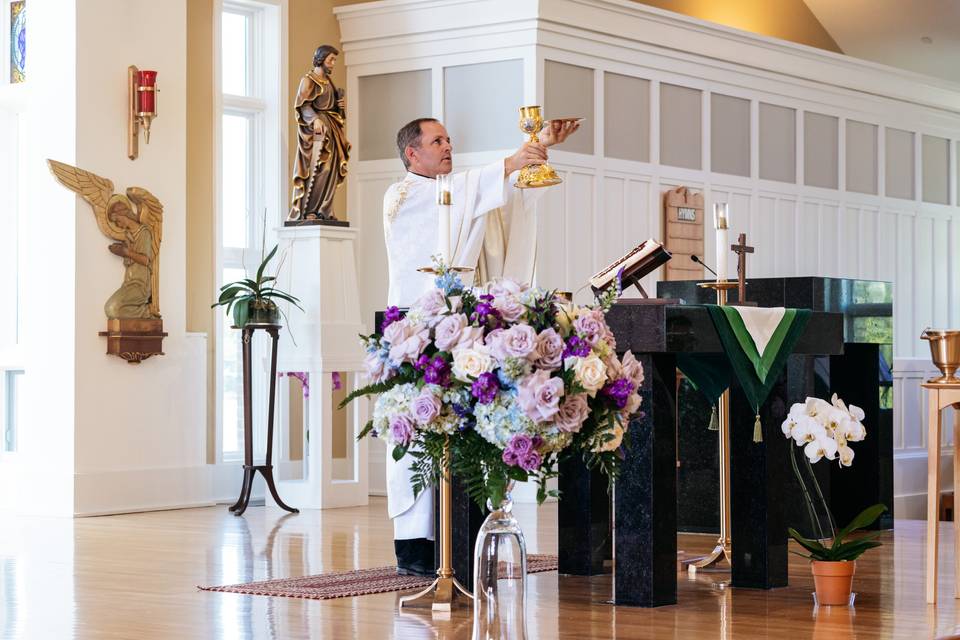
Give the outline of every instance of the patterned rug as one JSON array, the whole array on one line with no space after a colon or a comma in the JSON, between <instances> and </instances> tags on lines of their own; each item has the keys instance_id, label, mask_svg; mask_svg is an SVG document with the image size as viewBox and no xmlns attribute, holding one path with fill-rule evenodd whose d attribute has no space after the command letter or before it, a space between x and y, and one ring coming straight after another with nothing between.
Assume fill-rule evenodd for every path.
<instances>
[{"instance_id":1,"label":"patterned rug","mask_svg":"<svg viewBox=\"0 0 960 640\"><path fill-rule=\"evenodd\" d=\"M331 573L224 586L197 587L205 591L223 592L281 597L289 597L322 600L425 588L432 583L432 578L396 575L396 567L391 566ZM557 570L558 556L531 554L528 558L528 573L548 572Z\"/></svg>"}]
</instances>

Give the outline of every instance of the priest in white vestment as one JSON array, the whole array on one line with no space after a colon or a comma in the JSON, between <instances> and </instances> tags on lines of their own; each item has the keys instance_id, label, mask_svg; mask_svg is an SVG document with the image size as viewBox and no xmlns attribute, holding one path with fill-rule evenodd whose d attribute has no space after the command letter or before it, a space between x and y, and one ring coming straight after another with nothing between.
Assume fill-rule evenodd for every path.
<instances>
[{"instance_id":1,"label":"priest in white vestment","mask_svg":"<svg viewBox=\"0 0 960 640\"><path fill-rule=\"evenodd\" d=\"M463 276L483 283L502 277L532 284L536 257L536 215L533 205L544 189L519 189L513 186L517 172L526 165L547 162L546 148L564 140L579 127L576 122L551 121L540 135L541 143L526 142L513 155L480 168L453 174L449 248L451 265L471 268L476 272ZM434 286L433 276L418 272L417 268L432 265L432 256L440 254L439 215L435 186L436 176L452 172L452 145L445 128L436 119L422 118L408 123L397 133L398 152L408 172L402 181L391 185L384 196L383 220L389 267L388 306L408 307ZM389 450L386 455L387 473L388 513L393 521L399 572L405 574L433 574L434 509L433 492L427 489L415 498L412 487L411 454L395 462Z\"/></svg>"}]
</instances>

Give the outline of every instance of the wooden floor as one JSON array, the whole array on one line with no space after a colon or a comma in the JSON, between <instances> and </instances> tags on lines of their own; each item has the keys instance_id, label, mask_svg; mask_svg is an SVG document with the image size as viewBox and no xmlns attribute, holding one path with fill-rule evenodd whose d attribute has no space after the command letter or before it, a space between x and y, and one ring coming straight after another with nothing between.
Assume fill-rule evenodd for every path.
<instances>
[{"instance_id":1,"label":"wooden floor","mask_svg":"<svg viewBox=\"0 0 960 640\"><path fill-rule=\"evenodd\" d=\"M327 601L317 601L199 592L196 584L224 584L392 564L392 543L384 499L373 499L369 507L307 512L293 516L272 508L252 507L239 519L222 507L79 519L65 519L0 515L0 639L57 640L72 638L146 639L349 638L371 639L470 638L471 622L466 615L439 622L420 614L398 614L396 593ZM774 638L789 640L812 638L934 638L960 633L960 609L954 599L951 527L941 528L941 603L936 607L923 604L923 521L898 521L896 532L883 537L886 545L858 565L856 608L813 608L808 565L800 558L791 555L791 587L770 591L723 589L723 573L689 579L679 572L679 605L654 609L613 607L605 603L611 596L611 577L559 577L555 572L530 576L528 620L529 638ZM556 505L517 507L531 553L556 553ZM712 537L682 535L678 543L685 552L706 551L713 543Z\"/></svg>"}]
</instances>

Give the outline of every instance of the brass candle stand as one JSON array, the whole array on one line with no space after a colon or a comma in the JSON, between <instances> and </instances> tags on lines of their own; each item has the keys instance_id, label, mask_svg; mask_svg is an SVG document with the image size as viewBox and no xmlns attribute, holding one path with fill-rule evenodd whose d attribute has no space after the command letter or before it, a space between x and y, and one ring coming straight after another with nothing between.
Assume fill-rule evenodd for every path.
<instances>
[{"instance_id":1,"label":"brass candle stand","mask_svg":"<svg viewBox=\"0 0 960 640\"><path fill-rule=\"evenodd\" d=\"M452 514L451 455L448 437L445 444L442 477L440 488L440 528L439 535L441 547L440 564L436 578L433 583L421 592L400 599L400 607L431 608L434 613L449 613L453 608L472 605L473 595L456 579L452 564Z\"/></svg>"},{"instance_id":2,"label":"brass candle stand","mask_svg":"<svg viewBox=\"0 0 960 640\"><path fill-rule=\"evenodd\" d=\"M731 570L731 538L730 534L731 514L730 491L730 391L728 387L720 397L718 401L719 435L720 534L716 546L707 556L686 561L688 572L694 576L698 570L713 567L723 561L727 563L723 570ZM698 286L715 290L718 306L727 305L728 291L738 288L738 281L721 281L700 283Z\"/></svg>"}]
</instances>

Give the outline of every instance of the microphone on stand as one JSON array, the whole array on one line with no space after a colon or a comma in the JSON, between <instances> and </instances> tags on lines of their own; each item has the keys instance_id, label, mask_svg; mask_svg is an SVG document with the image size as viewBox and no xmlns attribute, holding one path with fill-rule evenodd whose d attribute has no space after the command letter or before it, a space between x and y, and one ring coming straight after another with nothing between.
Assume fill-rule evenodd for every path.
<instances>
[{"instance_id":1,"label":"microphone on stand","mask_svg":"<svg viewBox=\"0 0 960 640\"><path fill-rule=\"evenodd\" d=\"M691 255L691 259L692 261L701 265L715 276L717 276L717 273L703 262L697 255Z\"/></svg>"}]
</instances>

